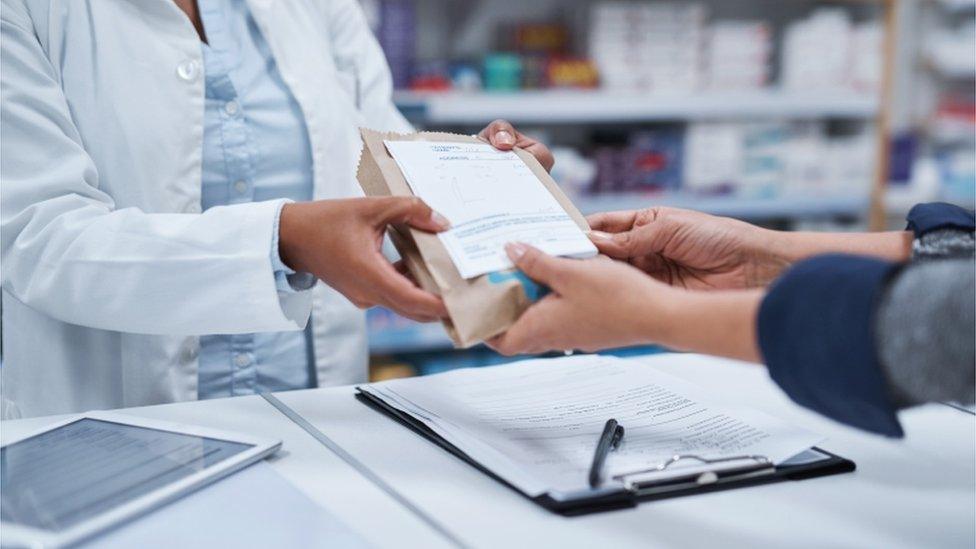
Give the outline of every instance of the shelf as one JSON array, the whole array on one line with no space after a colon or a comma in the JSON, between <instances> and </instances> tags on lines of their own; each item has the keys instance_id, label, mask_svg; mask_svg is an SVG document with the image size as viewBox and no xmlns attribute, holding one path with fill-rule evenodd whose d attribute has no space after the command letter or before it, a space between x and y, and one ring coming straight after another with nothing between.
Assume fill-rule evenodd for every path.
<instances>
[{"instance_id":1,"label":"shelf","mask_svg":"<svg viewBox=\"0 0 976 549\"><path fill-rule=\"evenodd\" d=\"M970 57L971 51L965 51L961 55L956 52L952 52L941 54L934 54L930 55L927 61L930 67L942 77L947 79L958 80L971 80L976 79L976 66Z\"/></svg>"},{"instance_id":2,"label":"shelf","mask_svg":"<svg viewBox=\"0 0 976 549\"><path fill-rule=\"evenodd\" d=\"M417 323L403 329L371 330L369 334L369 350L371 354L378 355L438 351L454 349L453 343L447 335L442 326L438 323L422 324Z\"/></svg>"},{"instance_id":3,"label":"shelf","mask_svg":"<svg viewBox=\"0 0 976 549\"><path fill-rule=\"evenodd\" d=\"M430 124L460 124L481 125L499 117L518 123L590 123L676 121L710 119L746 120L788 118L793 119L867 119L877 115L878 105L876 97L852 92L800 93L769 90L742 92L707 92L688 94L650 94L579 90L540 90L504 93L470 92L395 92L394 101L409 119Z\"/></svg>"},{"instance_id":4,"label":"shelf","mask_svg":"<svg viewBox=\"0 0 976 549\"><path fill-rule=\"evenodd\" d=\"M584 214L600 212L662 206L692 209L716 215L751 220L788 219L817 219L843 217L862 217L867 214L870 202L868 196L802 196L771 198L741 198L730 196L701 196L678 193L667 194L610 193L603 195L594 195L574 198L574 202Z\"/></svg>"},{"instance_id":5,"label":"shelf","mask_svg":"<svg viewBox=\"0 0 976 549\"><path fill-rule=\"evenodd\" d=\"M972 196L958 196L939 186L927 189L920 189L918 185L899 185L891 184L886 189L884 197L884 204L886 215L891 218L903 218L914 205L929 202L944 202L969 209L976 209L976 199Z\"/></svg>"},{"instance_id":6,"label":"shelf","mask_svg":"<svg viewBox=\"0 0 976 549\"><path fill-rule=\"evenodd\" d=\"M952 14L956 14L961 12L976 11L976 1L972 0L939 0L938 3L947 11Z\"/></svg>"}]
</instances>

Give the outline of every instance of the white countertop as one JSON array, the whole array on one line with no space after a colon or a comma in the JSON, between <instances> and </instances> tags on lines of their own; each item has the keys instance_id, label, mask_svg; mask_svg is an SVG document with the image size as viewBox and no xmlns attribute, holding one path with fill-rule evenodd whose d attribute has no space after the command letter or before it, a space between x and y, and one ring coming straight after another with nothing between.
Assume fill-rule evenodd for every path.
<instances>
[{"instance_id":1,"label":"white countertop","mask_svg":"<svg viewBox=\"0 0 976 549\"><path fill-rule=\"evenodd\" d=\"M773 385L762 367L690 355L660 355L643 359L650 366L702 385L724 388L727 401L757 407L828 437L821 447L855 461L859 470L850 474L781 483L645 503L634 509L570 518L558 516L542 508L353 398L354 388L347 387L278 393L277 397L467 544L477 547L517 546L562 547L661 547L719 545L726 547L789 546L800 547L974 547L976 536L976 417L938 404L917 408L900 414L907 438L900 440L885 439L847 428L795 406ZM448 547L446 540L258 396L128 409L125 413L280 438L285 444L270 464L281 475L376 546L384 547ZM3 422L0 437L5 442L60 418L51 417Z\"/></svg>"}]
</instances>

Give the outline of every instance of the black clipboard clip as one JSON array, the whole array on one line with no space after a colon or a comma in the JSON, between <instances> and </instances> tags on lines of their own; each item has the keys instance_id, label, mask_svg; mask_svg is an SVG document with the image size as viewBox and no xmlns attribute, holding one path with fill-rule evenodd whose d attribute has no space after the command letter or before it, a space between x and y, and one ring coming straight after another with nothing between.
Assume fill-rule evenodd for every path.
<instances>
[{"instance_id":1,"label":"black clipboard clip","mask_svg":"<svg viewBox=\"0 0 976 549\"><path fill-rule=\"evenodd\" d=\"M758 455L742 455L711 459L691 454L678 454L654 467L615 475L611 478L622 483L625 490L636 496L642 496L729 482L733 482L762 476L773 475L776 471L775 465L767 457ZM716 466L703 471L699 467L689 473L661 478L654 478L676 464L688 460L692 460L702 464Z\"/></svg>"}]
</instances>

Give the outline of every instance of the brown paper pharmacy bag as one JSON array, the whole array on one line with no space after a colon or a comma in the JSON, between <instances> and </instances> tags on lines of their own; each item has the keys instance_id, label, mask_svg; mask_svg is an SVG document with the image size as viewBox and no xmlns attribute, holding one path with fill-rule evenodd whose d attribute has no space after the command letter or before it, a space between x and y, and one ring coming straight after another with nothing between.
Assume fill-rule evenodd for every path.
<instances>
[{"instance_id":1,"label":"brown paper pharmacy bag","mask_svg":"<svg viewBox=\"0 0 976 549\"><path fill-rule=\"evenodd\" d=\"M446 248L436 235L400 225L390 228L391 239L410 271L423 289L442 297L450 316L449 320L444 321L445 328L457 347L468 347L505 331L531 303L522 282L525 276L512 270L498 273L490 273L466 280L462 278L454 265ZM361 128L361 136L364 144L358 168L357 179L367 196L415 196L395 161L385 147L384 140L397 141L412 141L484 143L476 137L449 133L427 132L408 134L384 133ZM529 152L515 148L515 153L522 159L582 230L588 231L589 227L582 215L559 188L549 174Z\"/></svg>"}]
</instances>

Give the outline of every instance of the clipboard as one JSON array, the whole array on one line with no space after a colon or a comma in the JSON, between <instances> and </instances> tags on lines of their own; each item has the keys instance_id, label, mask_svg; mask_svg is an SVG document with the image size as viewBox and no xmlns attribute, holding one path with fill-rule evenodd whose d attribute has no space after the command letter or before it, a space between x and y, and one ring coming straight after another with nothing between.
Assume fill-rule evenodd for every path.
<instances>
[{"instance_id":1,"label":"clipboard","mask_svg":"<svg viewBox=\"0 0 976 549\"><path fill-rule=\"evenodd\" d=\"M398 422L494 479L548 510L562 516L577 516L636 507L642 502L707 493L785 481L795 481L856 471L856 465L853 461L816 447L809 450L820 455L818 459L793 465L783 464L776 466L763 456L737 456L715 460L711 460L692 455L675 456L653 469L629 472L623 475L614 475L614 479L623 481L624 486L592 491L581 497L562 498L547 494L534 497L528 496L481 464L413 417L394 408L374 396L362 391L357 387L355 399ZM657 480L646 479L648 473L663 471L684 460L716 465L713 469Z\"/></svg>"}]
</instances>

